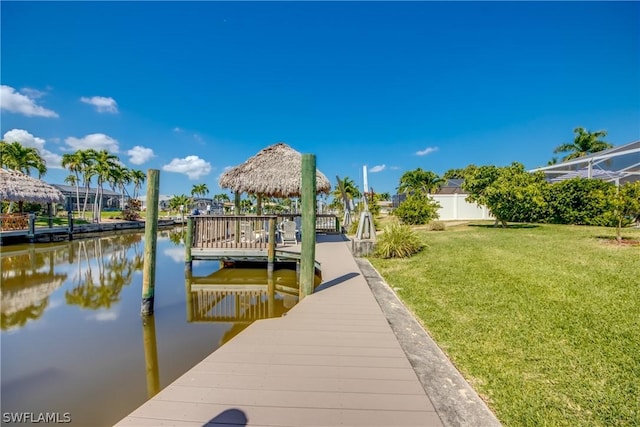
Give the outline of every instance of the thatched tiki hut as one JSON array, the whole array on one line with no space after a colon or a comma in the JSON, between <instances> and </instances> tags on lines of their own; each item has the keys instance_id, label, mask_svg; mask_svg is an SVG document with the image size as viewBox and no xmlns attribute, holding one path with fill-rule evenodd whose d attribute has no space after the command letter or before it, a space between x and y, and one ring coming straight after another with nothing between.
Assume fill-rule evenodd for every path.
<instances>
[{"instance_id":1,"label":"thatched tiki hut","mask_svg":"<svg viewBox=\"0 0 640 427\"><path fill-rule=\"evenodd\" d=\"M17 171L0 168L0 201L18 202L21 211L24 202L37 203L46 203L51 213L51 203L63 203L65 199L62 193L55 188L38 179L29 176ZM3 214L2 223L4 229L5 227L5 216ZM9 218L7 215L7 222Z\"/></svg>"},{"instance_id":2,"label":"thatched tiki hut","mask_svg":"<svg viewBox=\"0 0 640 427\"><path fill-rule=\"evenodd\" d=\"M302 154L283 143L278 143L263 149L243 163L223 173L219 180L220 187L229 189L235 192L237 203L240 194L244 192L256 195L258 199L258 214L261 214L261 200L263 196L283 198L290 197L300 197L302 184ZM331 188L330 182L322 172L316 170L316 192L328 194Z\"/></svg>"}]
</instances>

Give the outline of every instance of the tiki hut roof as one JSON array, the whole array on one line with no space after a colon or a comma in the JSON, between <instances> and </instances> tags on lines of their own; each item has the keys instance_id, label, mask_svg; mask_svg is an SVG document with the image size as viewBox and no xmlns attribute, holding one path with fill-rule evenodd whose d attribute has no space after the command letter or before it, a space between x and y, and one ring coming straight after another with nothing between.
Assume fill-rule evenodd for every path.
<instances>
[{"instance_id":1,"label":"tiki hut roof","mask_svg":"<svg viewBox=\"0 0 640 427\"><path fill-rule=\"evenodd\" d=\"M41 180L29 176L17 171L0 168L0 200L15 201L22 201L36 203L63 203L65 199L63 195L60 191Z\"/></svg>"},{"instance_id":2,"label":"tiki hut roof","mask_svg":"<svg viewBox=\"0 0 640 427\"><path fill-rule=\"evenodd\" d=\"M218 181L221 188L227 188L240 193L245 192L251 194L260 194L273 197L299 197L301 193L302 169L302 155L284 143L278 143L265 148L243 163L223 173ZM320 171L316 169L316 192L329 194L331 187L329 180Z\"/></svg>"}]
</instances>

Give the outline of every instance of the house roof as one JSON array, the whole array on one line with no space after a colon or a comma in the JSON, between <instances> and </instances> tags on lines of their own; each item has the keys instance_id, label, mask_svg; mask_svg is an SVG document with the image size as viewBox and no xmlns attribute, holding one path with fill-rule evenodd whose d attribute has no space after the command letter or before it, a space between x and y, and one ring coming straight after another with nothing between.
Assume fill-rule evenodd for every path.
<instances>
[{"instance_id":1,"label":"house roof","mask_svg":"<svg viewBox=\"0 0 640 427\"><path fill-rule=\"evenodd\" d=\"M62 184L49 184L56 188L65 195L76 195L76 187ZM114 196L121 197L121 193L116 192L106 188L103 188L103 196ZM96 195L98 188L89 188L89 195ZM86 188L81 186L80 189L80 195L82 196L86 194Z\"/></svg>"}]
</instances>

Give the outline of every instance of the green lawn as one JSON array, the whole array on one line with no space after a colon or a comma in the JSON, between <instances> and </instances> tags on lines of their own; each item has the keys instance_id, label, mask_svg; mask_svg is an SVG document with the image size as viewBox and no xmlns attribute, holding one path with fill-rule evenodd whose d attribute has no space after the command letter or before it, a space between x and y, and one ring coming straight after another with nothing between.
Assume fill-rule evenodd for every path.
<instances>
[{"instance_id":1,"label":"green lawn","mask_svg":"<svg viewBox=\"0 0 640 427\"><path fill-rule=\"evenodd\" d=\"M422 322L431 335L506 426L640 426L640 246L619 246L606 237L615 237L615 230L595 227L544 225L497 229L485 224L452 227L443 232L418 231L429 246L423 252L407 260L370 259L373 264ZM622 236L640 241L640 229L626 229Z\"/></svg>"}]
</instances>

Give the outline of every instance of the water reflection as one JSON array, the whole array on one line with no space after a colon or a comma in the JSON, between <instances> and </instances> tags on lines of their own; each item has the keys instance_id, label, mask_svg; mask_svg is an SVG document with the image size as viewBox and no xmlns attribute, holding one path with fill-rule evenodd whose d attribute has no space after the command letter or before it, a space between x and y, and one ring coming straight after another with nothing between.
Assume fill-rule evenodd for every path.
<instances>
[{"instance_id":1,"label":"water reflection","mask_svg":"<svg viewBox=\"0 0 640 427\"><path fill-rule=\"evenodd\" d=\"M74 288L64 293L67 304L76 305L84 309L96 310L103 308L109 308L120 299L120 294L123 288L131 283L134 272L142 270L144 257L140 245L143 237L139 234L117 236L107 239L98 239L87 241L78 241L78 271L73 280ZM129 248L133 248L133 254L128 256ZM90 261L92 257L96 262Z\"/></svg>"},{"instance_id":2,"label":"water reflection","mask_svg":"<svg viewBox=\"0 0 640 427\"><path fill-rule=\"evenodd\" d=\"M187 275L185 283L187 322L218 322L233 323L232 327L221 337L220 346L228 341L256 320L281 316L298 301L299 290L295 265L281 265L270 275L265 266L254 267L256 263L237 264L233 267L221 269L209 275L202 277Z\"/></svg>"},{"instance_id":3,"label":"water reflection","mask_svg":"<svg viewBox=\"0 0 640 427\"><path fill-rule=\"evenodd\" d=\"M194 262L193 276L188 279L185 292L183 232L179 229L170 232L162 231L158 239L155 310L155 316L140 319L144 235L138 232L91 238L68 242L44 243L3 247L1 255L2 301L1 391L3 411L32 412L71 412L73 425L112 425L202 360L249 325L252 320L279 316L295 304L298 292L295 269L277 268L270 282L264 265L252 270L228 269L216 275L220 263L211 261ZM226 275L235 270L236 279Z\"/></svg>"},{"instance_id":4,"label":"water reflection","mask_svg":"<svg viewBox=\"0 0 640 427\"><path fill-rule=\"evenodd\" d=\"M155 322L155 317L151 315L149 316L142 316L143 339L145 360L147 387L147 397L150 398L156 395L160 390L159 371Z\"/></svg>"},{"instance_id":5,"label":"water reflection","mask_svg":"<svg viewBox=\"0 0 640 427\"><path fill-rule=\"evenodd\" d=\"M28 248L8 253L3 250L1 261L2 294L0 326L2 330L9 330L25 326L30 321L40 318L49 304L49 298L52 293L61 286L67 277L66 274L55 273L54 267L55 263L55 254L51 251L38 251L34 248Z\"/></svg>"}]
</instances>

